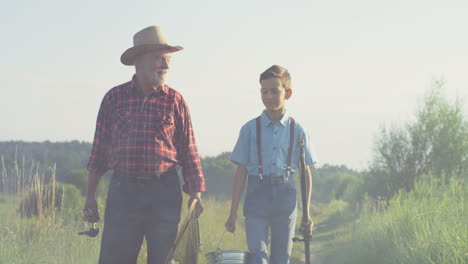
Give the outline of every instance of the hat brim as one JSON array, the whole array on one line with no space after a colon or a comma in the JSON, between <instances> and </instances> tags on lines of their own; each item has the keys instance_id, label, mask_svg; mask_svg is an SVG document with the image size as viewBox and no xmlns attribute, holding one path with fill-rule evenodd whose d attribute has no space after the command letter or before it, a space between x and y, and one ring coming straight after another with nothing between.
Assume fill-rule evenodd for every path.
<instances>
[{"instance_id":1,"label":"hat brim","mask_svg":"<svg viewBox=\"0 0 468 264\"><path fill-rule=\"evenodd\" d=\"M165 49L170 53L179 51L183 49L183 47L177 46L173 46L161 44L151 44L147 45L141 45L136 47L132 47L126 50L121 56L121 62L125 65L129 66L134 65L135 58L139 55L150 52L158 50Z\"/></svg>"}]
</instances>

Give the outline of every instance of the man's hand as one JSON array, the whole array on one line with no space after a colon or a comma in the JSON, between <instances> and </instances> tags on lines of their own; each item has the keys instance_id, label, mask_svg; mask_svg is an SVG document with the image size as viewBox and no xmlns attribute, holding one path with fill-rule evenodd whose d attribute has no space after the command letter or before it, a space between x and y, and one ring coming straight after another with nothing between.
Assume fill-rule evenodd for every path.
<instances>
[{"instance_id":1,"label":"man's hand","mask_svg":"<svg viewBox=\"0 0 468 264\"><path fill-rule=\"evenodd\" d=\"M88 197L85 202L85 205L83 210L84 218L83 216L84 221L92 223L95 223L99 221L100 219L97 203L96 199L94 198L90 198Z\"/></svg>"},{"instance_id":2,"label":"man's hand","mask_svg":"<svg viewBox=\"0 0 468 264\"><path fill-rule=\"evenodd\" d=\"M202 213L204 209L202 205L201 194L202 193L198 192L193 194L192 194L188 202L188 207L189 209L191 205L194 200L197 200L194 211L196 219L198 219L201 214Z\"/></svg>"},{"instance_id":3,"label":"man's hand","mask_svg":"<svg viewBox=\"0 0 468 264\"><path fill-rule=\"evenodd\" d=\"M302 234L304 238L310 240L312 237L312 233L314 229L314 224L310 216L306 218L303 218L301 222L300 231Z\"/></svg>"},{"instance_id":4,"label":"man's hand","mask_svg":"<svg viewBox=\"0 0 468 264\"><path fill-rule=\"evenodd\" d=\"M237 215L234 215L230 214L225 224L226 230L229 232L234 233L236 229L236 225Z\"/></svg>"}]
</instances>

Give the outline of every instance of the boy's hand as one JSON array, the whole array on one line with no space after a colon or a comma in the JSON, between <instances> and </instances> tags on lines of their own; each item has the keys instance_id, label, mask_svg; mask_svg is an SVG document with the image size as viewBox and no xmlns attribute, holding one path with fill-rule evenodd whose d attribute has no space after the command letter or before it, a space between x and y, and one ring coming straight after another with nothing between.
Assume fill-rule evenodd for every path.
<instances>
[{"instance_id":1,"label":"boy's hand","mask_svg":"<svg viewBox=\"0 0 468 264\"><path fill-rule=\"evenodd\" d=\"M234 233L236 229L236 222L237 216L233 215L230 215L225 224L226 230L229 232Z\"/></svg>"},{"instance_id":2,"label":"boy's hand","mask_svg":"<svg viewBox=\"0 0 468 264\"><path fill-rule=\"evenodd\" d=\"M312 237L312 233L314 229L314 224L310 216L307 218L303 218L301 222L300 232L301 232L304 238L310 240Z\"/></svg>"}]
</instances>

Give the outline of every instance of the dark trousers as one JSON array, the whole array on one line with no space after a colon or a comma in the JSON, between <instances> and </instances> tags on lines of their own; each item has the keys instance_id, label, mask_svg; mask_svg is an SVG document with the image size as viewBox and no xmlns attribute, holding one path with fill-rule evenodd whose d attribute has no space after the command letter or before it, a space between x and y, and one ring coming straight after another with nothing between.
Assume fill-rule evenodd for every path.
<instances>
[{"instance_id":1,"label":"dark trousers","mask_svg":"<svg viewBox=\"0 0 468 264\"><path fill-rule=\"evenodd\" d=\"M163 264L178 232L178 224L180 220L181 206L182 201L181 190L176 170L163 174L159 180L134 181L124 175L114 174L110 183L106 205L99 264L135 264L137 259L144 237L147 242L147 264Z\"/></svg>"}]
</instances>

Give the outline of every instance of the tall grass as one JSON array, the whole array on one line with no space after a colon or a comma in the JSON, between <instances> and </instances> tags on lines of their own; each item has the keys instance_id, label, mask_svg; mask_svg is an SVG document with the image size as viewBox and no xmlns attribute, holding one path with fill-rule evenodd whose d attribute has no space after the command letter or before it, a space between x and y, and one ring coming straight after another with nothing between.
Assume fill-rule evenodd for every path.
<instances>
[{"instance_id":1,"label":"tall grass","mask_svg":"<svg viewBox=\"0 0 468 264\"><path fill-rule=\"evenodd\" d=\"M81 263L94 263L98 247L97 241L78 239L76 234L80 229L84 229L83 224L77 221L77 215L76 208L63 208L68 204L63 202L64 196L71 194L65 190L62 185L57 184L55 174L55 166L42 170L40 164L33 161L27 163L24 159L19 163L15 160L11 167L7 167L2 156L1 165L2 192L0 203L0 263ZM27 217L32 210L36 212L32 217ZM59 188L62 196L57 198ZM83 200L74 202L83 205ZM34 200L34 203L24 202ZM77 196L72 196L74 200Z\"/></svg>"},{"instance_id":2,"label":"tall grass","mask_svg":"<svg viewBox=\"0 0 468 264\"><path fill-rule=\"evenodd\" d=\"M101 235L95 238L91 238L77 235L78 232L90 228L81 220L81 208L73 207L56 209L55 202L56 188L46 188L47 185L59 185L55 180L55 167L42 172L38 163L32 162L27 164L24 160L20 163L16 162L9 168L2 159L2 191L0 195L0 263L18 264L41 263L53 264L57 263L77 263L81 264L98 263ZM205 209L199 220L201 241L200 263L205 263L204 254L215 251L219 245L224 250L247 250L242 213L239 214L236 236L226 232L220 245L221 236L225 229L224 224L230 209L230 200L218 200L212 197L205 197L202 202ZM21 202L32 193L36 196L38 214L32 217L24 217L26 208L21 206ZM294 246L291 260L292 264L303 263L303 246L299 244ZM139 264L146 263L146 246L143 244L138 261ZM98 201L100 211L103 215L105 197L101 197ZM53 198L46 202L41 194L44 190L48 196ZM64 190L62 200L67 200L70 193ZM84 198L80 196L76 202L80 205L84 205ZM188 196L184 195L184 205L186 205ZM184 208L183 213L183 218L187 210ZM98 225L102 230L102 221ZM242 207L238 210L242 212ZM66 201L63 205L67 205Z\"/></svg>"},{"instance_id":3,"label":"tall grass","mask_svg":"<svg viewBox=\"0 0 468 264\"><path fill-rule=\"evenodd\" d=\"M468 186L463 178L452 177L448 184L444 184L444 180L430 176L426 176L417 182L413 191L409 192L401 192L391 200L388 208L380 212L367 212L356 225L347 243L338 247L325 259L323 263L347 263L351 264L380 263L413 263L418 264L429 263L434 264L451 263L456 264L468 263L468 239L467 220Z\"/></svg>"}]
</instances>

